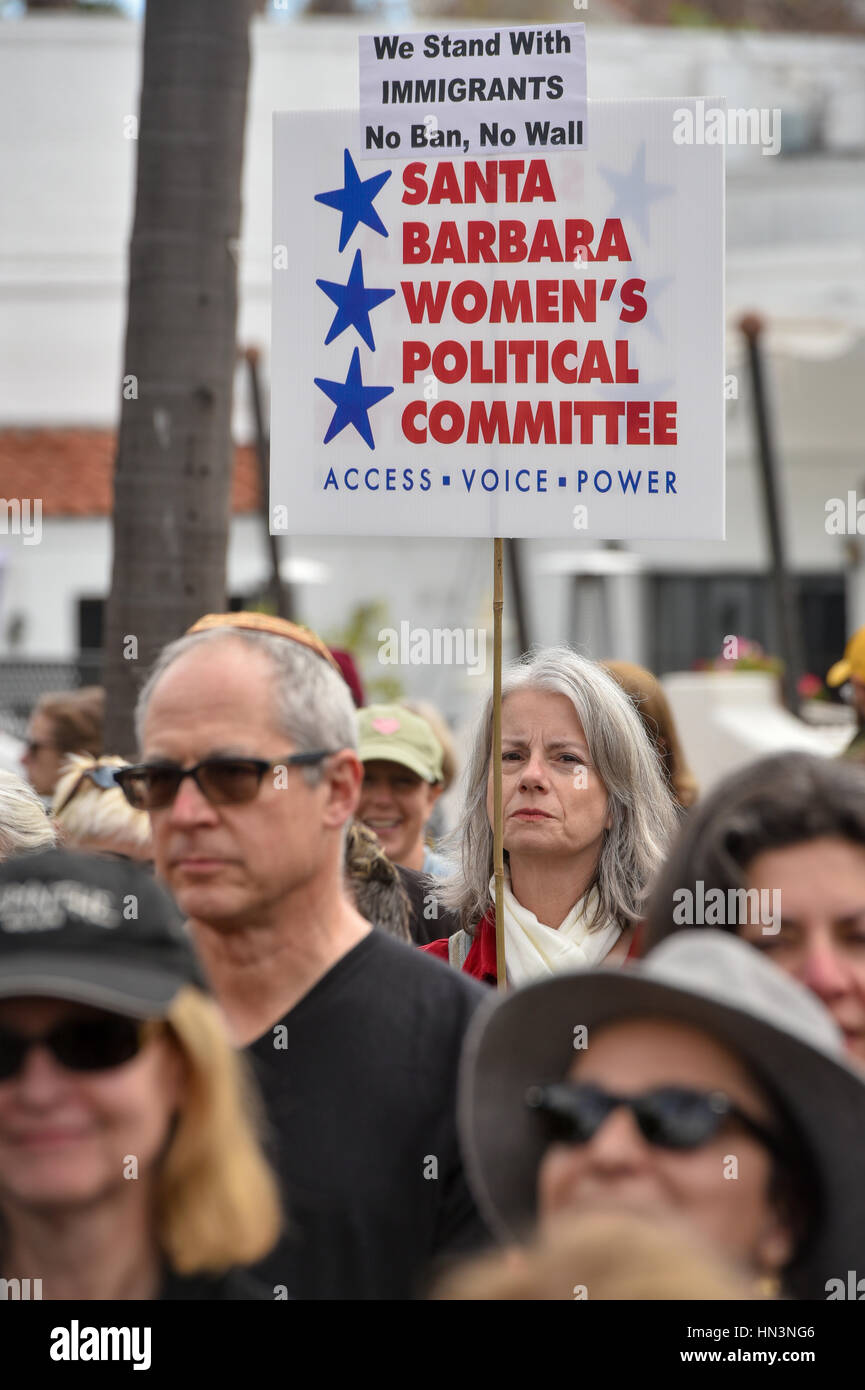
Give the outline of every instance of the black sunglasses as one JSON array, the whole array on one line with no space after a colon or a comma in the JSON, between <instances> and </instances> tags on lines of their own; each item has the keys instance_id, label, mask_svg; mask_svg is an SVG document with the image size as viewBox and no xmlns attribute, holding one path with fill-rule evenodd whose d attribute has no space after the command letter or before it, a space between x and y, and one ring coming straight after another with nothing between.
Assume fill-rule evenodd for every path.
<instances>
[{"instance_id":1,"label":"black sunglasses","mask_svg":"<svg viewBox=\"0 0 865 1390\"><path fill-rule=\"evenodd\" d=\"M108 790L116 786L116 773L122 769L114 767L95 766L84 770L75 782L63 800L53 811L53 815L57 815L66 808L76 795L85 781L89 780L101 790Z\"/></svg>"},{"instance_id":2,"label":"black sunglasses","mask_svg":"<svg viewBox=\"0 0 865 1390\"><path fill-rule=\"evenodd\" d=\"M595 1085L564 1082L548 1085L529 1087L525 1103L543 1119L547 1141L576 1145L589 1142L614 1110L623 1105L630 1109L644 1138L651 1144L664 1148L685 1150L699 1147L713 1139L729 1119L737 1120L765 1146L775 1153L779 1146L776 1136L741 1110L721 1091L706 1092L682 1087L663 1087L633 1096L614 1095Z\"/></svg>"},{"instance_id":3,"label":"black sunglasses","mask_svg":"<svg viewBox=\"0 0 865 1390\"><path fill-rule=\"evenodd\" d=\"M253 800L258 794L265 772L278 767L314 765L330 755L331 750L315 750L289 755L271 762L263 759L234 757L213 757L205 759L186 769L173 764L145 763L117 770L115 780L134 809L153 811L165 808L173 802L183 780L190 776L209 803L216 805L239 804Z\"/></svg>"},{"instance_id":4,"label":"black sunglasses","mask_svg":"<svg viewBox=\"0 0 865 1390\"><path fill-rule=\"evenodd\" d=\"M87 1072L111 1069L125 1064L138 1054L152 1025L121 1016L70 1019L59 1024L46 1034L36 1037L20 1034L0 1025L0 1081L8 1080L19 1073L31 1048L42 1045L47 1047L58 1062L70 1071Z\"/></svg>"}]
</instances>

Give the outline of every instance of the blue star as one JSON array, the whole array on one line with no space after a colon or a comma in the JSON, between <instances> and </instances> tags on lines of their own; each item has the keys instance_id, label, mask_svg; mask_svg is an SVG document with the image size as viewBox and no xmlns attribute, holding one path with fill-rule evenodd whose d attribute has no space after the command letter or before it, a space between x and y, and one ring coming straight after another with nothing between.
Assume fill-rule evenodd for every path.
<instances>
[{"instance_id":1,"label":"blue star","mask_svg":"<svg viewBox=\"0 0 865 1390\"><path fill-rule=\"evenodd\" d=\"M645 173L646 145L644 140L635 156L629 173L622 174L601 165L600 172L616 194L616 200L609 216L614 217L631 217L636 221L645 241L649 242L648 209L651 203L674 192L672 186L647 183Z\"/></svg>"},{"instance_id":2,"label":"blue star","mask_svg":"<svg viewBox=\"0 0 865 1390\"><path fill-rule=\"evenodd\" d=\"M315 195L316 200L342 213L339 247L339 252L343 251L358 224L363 223L387 238L388 233L372 204L374 199L391 174L390 170L365 180L360 180L349 150L344 149L344 184L342 188Z\"/></svg>"},{"instance_id":3,"label":"blue star","mask_svg":"<svg viewBox=\"0 0 865 1390\"><path fill-rule=\"evenodd\" d=\"M315 383L335 404L336 408L324 439L326 445L349 424L353 425L370 448L374 451L375 447L367 413L374 405L393 392L393 387L381 387L363 386L359 356L359 348L355 347L347 377L344 383L315 378Z\"/></svg>"},{"instance_id":4,"label":"blue star","mask_svg":"<svg viewBox=\"0 0 865 1390\"><path fill-rule=\"evenodd\" d=\"M369 348L376 351L369 317L371 310L396 293L391 289L367 289L364 284L361 251L357 249L347 285L343 285L319 279L315 282L338 307L325 341L326 346L347 328L353 325Z\"/></svg>"}]
</instances>

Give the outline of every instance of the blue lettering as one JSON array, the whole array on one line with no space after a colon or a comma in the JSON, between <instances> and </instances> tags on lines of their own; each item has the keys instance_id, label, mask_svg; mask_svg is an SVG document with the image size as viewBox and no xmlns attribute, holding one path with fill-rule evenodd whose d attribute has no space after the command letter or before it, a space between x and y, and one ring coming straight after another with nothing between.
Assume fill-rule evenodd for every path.
<instances>
[{"instance_id":1,"label":"blue lettering","mask_svg":"<svg viewBox=\"0 0 865 1390\"><path fill-rule=\"evenodd\" d=\"M581 492L584 485L588 479L588 474L586 470L579 469L577 475L577 488L578 492Z\"/></svg>"},{"instance_id":2,"label":"blue lettering","mask_svg":"<svg viewBox=\"0 0 865 1390\"><path fill-rule=\"evenodd\" d=\"M636 493L641 477L641 470L638 471L635 478L630 469L623 475L622 471L618 469L618 476L622 490L627 493L630 485L631 492Z\"/></svg>"},{"instance_id":3,"label":"blue lettering","mask_svg":"<svg viewBox=\"0 0 865 1390\"><path fill-rule=\"evenodd\" d=\"M667 471L665 475L666 479L666 492L668 493L672 492L678 496L675 484L676 476L675 472Z\"/></svg>"},{"instance_id":4,"label":"blue lettering","mask_svg":"<svg viewBox=\"0 0 865 1390\"><path fill-rule=\"evenodd\" d=\"M344 485L350 490L358 490L358 483L356 482L353 484L349 482L349 475L354 474L356 478L358 474L358 468L351 468L346 471L344 478Z\"/></svg>"},{"instance_id":5,"label":"blue lettering","mask_svg":"<svg viewBox=\"0 0 865 1390\"><path fill-rule=\"evenodd\" d=\"M461 469L462 475L467 491L470 492L474 479L476 470L472 469L470 474L467 474L465 469Z\"/></svg>"},{"instance_id":6,"label":"blue lettering","mask_svg":"<svg viewBox=\"0 0 865 1390\"><path fill-rule=\"evenodd\" d=\"M330 486L334 486L338 491L338 485L333 468L331 468L327 475L323 490L327 490Z\"/></svg>"},{"instance_id":7,"label":"blue lettering","mask_svg":"<svg viewBox=\"0 0 865 1390\"><path fill-rule=\"evenodd\" d=\"M659 492L657 484L659 475L657 470L650 470L648 474L648 490L650 494Z\"/></svg>"},{"instance_id":8,"label":"blue lettering","mask_svg":"<svg viewBox=\"0 0 865 1390\"><path fill-rule=\"evenodd\" d=\"M488 469L483 472L481 479L481 483L484 490L488 492L495 491L498 486L498 476L495 470ZM492 485L488 487L486 479L491 476L492 478Z\"/></svg>"},{"instance_id":9,"label":"blue lettering","mask_svg":"<svg viewBox=\"0 0 865 1390\"><path fill-rule=\"evenodd\" d=\"M520 481L521 478L529 476L528 470L524 469L522 470L518 470L515 476L515 484L518 490L525 492L529 491L529 485L523 486Z\"/></svg>"},{"instance_id":10,"label":"blue lettering","mask_svg":"<svg viewBox=\"0 0 865 1390\"><path fill-rule=\"evenodd\" d=\"M370 468L365 472L364 480L365 486L370 490L379 490L379 485L378 480L379 472L377 468ZM369 482L370 474L375 474L376 479L375 487Z\"/></svg>"},{"instance_id":11,"label":"blue lettering","mask_svg":"<svg viewBox=\"0 0 865 1390\"><path fill-rule=\"evenodd\" d=\"M606 470L600 470L595 474L594 481L594 485L596 490L602 493L608 492L612 484L612 478L610 473ZM608 480L606 487L600 487L600 480L604 475Z\"/></svg>"},{"instance_id":12,"label":"blue lettering","mask_svg":"<svg viewBox=\"0 0 865 1390\"><path fill-rule=\"evenodd\" d=\"M424 492L430 490L431 482L429 468L423 468L421 471L421 491Z\"/></svg>"},{"instance_id":13,"label":"blue lettering","mask_svg":"<svg viewBox=\"0 0 865 1390\"><path fill-rule=\"evenodd\" d=\"M547 492L547 469L539 469L537 475L537 492Z\"/></svg>"}]
</instances>

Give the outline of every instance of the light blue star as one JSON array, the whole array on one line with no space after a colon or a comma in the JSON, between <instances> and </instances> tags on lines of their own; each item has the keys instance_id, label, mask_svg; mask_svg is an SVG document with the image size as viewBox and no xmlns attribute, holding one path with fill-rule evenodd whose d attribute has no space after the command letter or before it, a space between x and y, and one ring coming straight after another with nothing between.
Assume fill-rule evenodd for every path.
<instances>
[{"instance_id":1,"label":"light blue star","mask_svg":"<svg viewBox=\"0 0 865 1390\"><path fill-rule=\"evenodd\" d=\"M629 172L624 174L603 166L599 166L599 171L615 193L615 202L609 216L635 220L645 242L649 242L649 226L648 211L651 203L672 193L674 187L667 185L647 183L645 174L646 154L646 144L644 140L638 149Z\"/></svg>"},{"instance_id":2,"label":"light blue star","mask_svg":"<svg viewBox=\"0 0 865 1390\"><path fill-rule=\"evenodd\" d=\"M321 279L316 279L316 284L338 307L325 341L327 346L348 327L354 326L366 344L374 351L375 345L370 322L370 311L395 294L394 289L368 289L364 284L361 251L357 249L347 284L343 285Z\"/></svg>"},{"instance_id":3,"label":"light blue star","mask_svg":"<svg viewBox=\"0 0 865 1390\"><path fill-rule=\"evenodd\" d=\"M336 382L319 378L314 379L316 385L337 405L323 442L327 444L349 424L353 425L372 451L375 447L367 412L377 403L393 392L394 388L365 386L362 380L359 356L359 349L355 347L345 382Z\"/></svg>"},{"instance_id":4,"label":"light blue star","mask_svg":"<svg viewBox=\"0 0 865 1390\"><path fill-rule=\"evenodd\" d=\"M339 251L343 251L358 224L362 222L386 238L389 234L373 206L373 201L391 174L389 170L365 180L360 179L349 150L344 149L344 184L342 188L315 195L316 200L340 212L342 216L340 232Z\"/></svg>"}]
</instances>

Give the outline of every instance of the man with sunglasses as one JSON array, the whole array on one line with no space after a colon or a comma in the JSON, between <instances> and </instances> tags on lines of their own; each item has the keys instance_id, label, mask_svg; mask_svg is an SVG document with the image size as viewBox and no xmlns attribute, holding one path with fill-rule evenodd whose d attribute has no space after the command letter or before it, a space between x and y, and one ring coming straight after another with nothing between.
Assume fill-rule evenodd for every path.
<instances>
[{"instance_id":1,"label":"man with sunglasses","mask_svg":"<svg viewBox=\"0 0 865 1390\"><path fill-rule=\"evenodd\" d=\"M343 879L344 835L358 804L362 778L352 697L322 642L306 630L260 614L211 615L163 651L141 694L138 713L141 762L116 774L129 801L150 813L156 867L189 920L189 929L237 1044L247 1047L262 1086L275 1141L274 1159L284 1182L290 1232L261 1272L273 1288L303 1298L404 1298L419 1293L428 1264L440 1253L476 1243L483 1231L461 1169L454 1122L456 1068L464 1031L482 993L407 947L373 931L348 900Z\"/></svg>"},{"instance_id":2,"label":"man with sunglasses","mask_svg":"<svg viewBox=\"0 0 865 1390\"><path fill-rule=\"evenodd\" d=\"M823 1298L838 1269L854 1268L865 1242L865 1203L860 1170L865 1141L865 1081L846 1063L840 1032L820 1002L741 941L724 932L705 930L676 933L630 971L598 970L554 977L492 1002L474 1022L466 1047L459 1098L461 1134L469 1179L482 1211L504 1243L521 1243L553 1229L565 1215L612 1208L677 1223L761 1288L794 1298Z\"/></svg>"}]
</instances>

